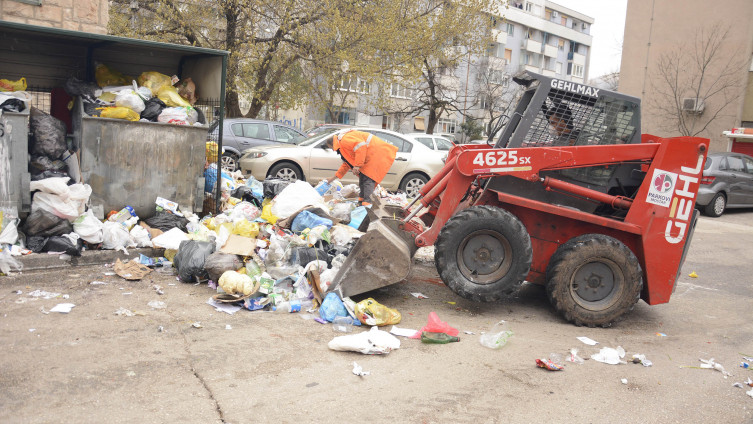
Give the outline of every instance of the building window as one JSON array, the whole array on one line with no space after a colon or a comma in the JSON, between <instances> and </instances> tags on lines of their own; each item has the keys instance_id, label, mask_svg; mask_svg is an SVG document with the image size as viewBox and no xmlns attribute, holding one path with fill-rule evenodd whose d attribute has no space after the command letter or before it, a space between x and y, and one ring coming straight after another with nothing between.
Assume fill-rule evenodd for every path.
<instances>
[{"instance_id":1,"label":"building window","mask_svg":"<svg viewBox=\"0 0 753 424\"><path fill-rule=\"evenodd\" d=\"M562 70L563 66L562 62L556 62L555 72L558 74L562 74Z\"/></svg>"},{"instance_id":2,"label":"building window","mask_svg":"<svg viewBox=\"0 0 753 424\"><path fill-rule=\"evenodd\" d=\"M435 128L435 132L446 133L454 134L456 129L457 124L457 120L444 119L440 119L437 124Z\"/></svg>"},{"instance_id":3,"label":"building window","mask_svg":"<svg viewBox=\"0 0 753 424\"><path fill-rule=\"evenodd\" d=\"M504 54L505 64L507 64L511 63L512 59L511 61L512 50L510 49L505 49Z\"/></svg>"},{"instance_id":4,"label":"building window","mask_svg":"<svg viewBox=\"0 0 753 424\"><path fill-rule=\"evenodd\" d=\"M391 88L390 94L392 97L403 98L412 98L412 90L408 89L402 85L398 83L392 83Z\"/></svg>"},{"instance_id":5,"label":"building window","mask_svg":"<svg viewBox=\"0 0 753 424\"><path fill-rule=\"evenodd\" d=\"M507 32L509 36L514 36L514 25L510 23L507 23Z\"/></svg>"},{"instance_id":6,"label":"building window","mask_svg":"<svg viewBox=\"0 0 753 424\"><path fill-rule=\"evenodd\" d=\"M560 25L566 26L567 24L567 17L563 15L562 14L560 22L562 24Z\"/></svg>"},{"instance_id":7,"label":"building window","mask_svg":"<svg viewBox=\"0 0 753 424\"><path fill-rule=\"evenodd\" d=\"M355 76L350 75L350 76L347 75L342 78L340 82L336 87L338 90L345 91L354 92L364 94L368 94L370 90L370 87L368 82L361 80Z\"/></svg>"},{"instance_id":8,"label":"building window","mask_svg":"<svg viewBox=\"0 0 753 424\"><path fill-rule=\"evenodd\" d=\"M525 5L525 11L528 12L532 12L533 10L533 4L529 2L526 2Z\"/></svg>"},{"instance_id":9,"label":"building window","mask_svg":"<svg viewBox=\"0 0 753 424\"><path fill-rule=\"evenodd\" d=\"M576 63L573 67L573 73L572 75L576 77L583 77L584 68L582 65L578 65Z\"/></svg>"},{"instance_id":10,"label":"building window","mask_svg":"<svg viewBox=\"0 0 753 424\"><path fill-rule=\"evenodd\" d=\"M560 51L564 51L565 42L566 41L562 39L558 39L558 48Z\"/></svg>"}]
</instances>

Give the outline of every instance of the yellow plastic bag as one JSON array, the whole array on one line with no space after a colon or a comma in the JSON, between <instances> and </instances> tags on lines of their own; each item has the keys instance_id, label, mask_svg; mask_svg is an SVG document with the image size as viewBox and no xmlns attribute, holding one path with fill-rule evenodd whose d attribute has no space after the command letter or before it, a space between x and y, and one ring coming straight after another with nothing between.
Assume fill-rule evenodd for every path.
<instances>
[{"instance_id":1,"label":"yellow plastic bag","mask_svg":"<svg viewBox=\"0 0 753 424\"><path fill-rule=\"evenodd\" d=\"M167 86L172 86L172 77L153 71L149 71L147 72L143 72L137 79L137 85L149 88L155 96L159 92L162 87Z\"/></svg>"},{"instance_id":2,"label":"yellow plastic bag","mask_svg":"<svg viewBox=\"0 0 753 424\"><path fill-rule=\"evenodd\" d=\"M401 320L401 313L395 309L389 308L379 303L371 297L356 304L355 313L360 322L366 325L375 326L394 325L399 324Z\"/></svg>"},{"instance_id":3,"label":"yellow plastic bag","mask_svg":"<svg viewBox=\"0 0 753 424\"><path fill-rule=\"evenodd\" d=\"M101 111L100 117L106 118L125 119L131 121L137 121L140 119L140 115L131 109L126 107L107 107L103 108L96 108Z\"/></svg>"},{"instance_id":4,"label":"yellow plastic bag","mask_svg":"<svg viewBox=\"0 0 753 424\"><path fill-rule=\"evenodd\" d=\"M99 87L114 86L119 86L130 85L133 79L123 74L118 71L114 70L103 64L97 64L95 71L95 78Z\"/></svg>"},{"instance_id":5,"label":"yellow plastic bag","mask_svg":"<svg viewBox=\"0 0 753 424\"><path fill-rule=\"evenodd\" d=\"M213 232L216 228L216 223L214 217L208 216L206 216L200 220L200 223L207 227L209 230L213 230Z\"/></svg>"},{"instance_id":6,"label":"yellow plastic bag","mask_svg":"<svg viewBox=\"0 0 753 424\"><path fill-rule=\"evenodd\" d=\"M278 219L279 219L277 216L273 215L271 211L272 207L272 203L267 203L269 204L264 205L262 209L262 213L260 217L260 218L265 220L271 224L275 225Z\"/></svg>"},{"instance_id":7,"label":"yellow plastic bag","mask_svg":"<svg viewBox=\"0 0 753 424\"><path fill-rule=\"evenodd\" d=\"M211 163L217 162L218 150L218 145L216 142L210 141L212 142L206 142L206 149L205 147L207 161Z\"/></svg>"},{"instance_id":8,"label":"yellow plastic bag","mask_svg":"<svg viewBox=\"0 0 753 424\"><path fill-rule=\"evenodd\" d=\"M245 237L256 238L259 233L259 227L258 223L252 223L245 219L241 219L234 224L231 233Z\"/></svg>"},{"instance_id":9,"label":"yellow plastic bag","mask_svg":"<svg viewBox=\"0 0 753 424\"><path fill-rule=\"evenodd\" d=\"M176 88L172 86L164 86L160 88L156 96L165 103L169 107L191 107L191 104L185 99L180 96Z\"/></svg>"},{"instance_id":10,"label":"yellow plastic bag","mask_svg":"<svg viewBox=\"0 0 753 424\"><path fill-rule=\"evenodd\" d=\"M12 81L7 79L0 79L0 92L26 91L27 87L26 79L23 77L16 81Z\"/></svg>"}]
</instances>

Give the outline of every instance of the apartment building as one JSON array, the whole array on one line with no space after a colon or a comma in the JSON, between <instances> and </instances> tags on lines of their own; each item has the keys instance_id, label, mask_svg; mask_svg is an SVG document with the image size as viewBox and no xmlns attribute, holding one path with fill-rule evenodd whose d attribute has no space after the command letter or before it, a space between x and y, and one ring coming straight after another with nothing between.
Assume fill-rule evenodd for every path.
<instances>
[{"instance_id":1,"label":"apartment building","mask_svg":"<svg viewBox=\"0 0 753 424\"><path fill-rule=\"evenodd\" d=\"M672 122L658 109L667 102L658 88L664 83L659 75L662 59L675 55L689 65L680 69L679 76L683 78L699 75L693 57L698 51L694 45L701 37L708 40L712 33L721 34L728 30L725 40L714 50L715 58L709 65L703 85L716 84L712 90L684 90L678 96L682 115L691 124L697 124L693 132L703 129L699 136L711 139L710 151L727 151L731 146L722 133L736 127L753 128L753 17L753 0L722 0L712 3L702 0L687 0L680 2L669 0L630 0L628 4L619 85L619 91L642 99L642 131L667 137L682 135L678 128L672 129ZM717 94L722 79L727 80L728 75L736 88L723 95ZM676 84L680 87L688 85Z\"/></svg>"},{"instance_id":2,"label":"apartment building","mask_svg":"<svg viewBox=\"0 0 753 424\"><path fill-rule=\"evenodd\" d=\"M582 83L590 78L588 72L592 41L590 29L594 19L576 11L547 0L513 1L498 0L490 5L489 12L492 22L491 41L484 55L479 56L471 55L455 69L440 68L441 84L445 89L447 97L455 99L461 111L440 117L434 133L459 134L464 113L475 118L485 127L489 120L483 116L490 100L481 85L487 84L505 86L512 85L511 76L521 71L526 70L570 81ZM339 123L386 128L405 133L424 130L428 117L427 112L417 116L407 116L403 113L387 112L370 107L364 96L374 94L376 87L366 89L360 85L343 85L343 90L358 90L358 96L353 96L337 118ZM407 109L411 101L414 88L395 84L382 88L399 111L402 106ZM331 122L331 117L309 112L304 120L313 123ZM510 101L514 90L504 90Z\"/></svg>"}]
</instances>

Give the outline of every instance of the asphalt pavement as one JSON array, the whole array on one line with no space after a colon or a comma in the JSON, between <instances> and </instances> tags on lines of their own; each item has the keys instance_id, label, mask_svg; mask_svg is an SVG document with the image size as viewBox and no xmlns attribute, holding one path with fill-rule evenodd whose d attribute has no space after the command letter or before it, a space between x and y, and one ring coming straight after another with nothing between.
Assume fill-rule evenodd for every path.
<instances>
[{"instance_id":1,"label":"asphalt pavement","mask_svg":"<svg viewBox=\"0 0 753 424\"><path fill-rule=\"evenodd\" d=\"M57 257L38 258L37 270L0 278L0 340L4 357L0 367L0 423L92 422L205 423L369 421L439 423L445 422L682 423L753 423L753 397L734 385L753 377L753 371L739 366L753 351L753 211L730 211L720 218L701 218L680 279L669 303L652 307L640 301L633 312L611 328L582 328L567 323L552 310L541 287L526 284L510 298L486 305L459 298L442 284L430 263L420 262L406 281L368 293L379 302L402 312L400 327L417 329L426 324L430 311L460 330L460 343L434 346L401 337L401 347L384 356L331 351L327 343L339 334L305 314L239 311L228 315L205 303L213 293L206 285L181 284L174 275L153 272L141 281L130 282L111 274L115 253L88 252L89 258L62 265ZM504 318L515 334L504 348L494 351L479 344L479 335ZM627 360L640 353L652 362L651 367L630 363L610 366L591 359L602 347L624 348ZM553 353L566 357L573 348L586 361L581 365L565 362L564 372L536 368L535 359L546 359ZM729 372L701 368L701 359L712 359ZM69 313L50 312L57 304L75 304ZM594 347L580 342L579 335L600 342ZM370 375L353 375L354 361ZM411 293L422 293L429 298L419 300ZM45 300L42 291L58 295Z\"/></svg>"}]
</instances>

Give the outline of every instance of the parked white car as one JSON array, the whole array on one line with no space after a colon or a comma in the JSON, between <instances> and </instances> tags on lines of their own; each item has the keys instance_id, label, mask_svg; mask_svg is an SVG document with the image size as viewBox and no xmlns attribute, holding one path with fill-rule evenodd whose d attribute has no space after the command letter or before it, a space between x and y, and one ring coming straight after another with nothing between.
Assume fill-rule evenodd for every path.
<instances>
[{"instance_id":1,"label":"parked white car","mask_svg":"<svg viewBox=\"0 0 753 424\"><path fill-rule=\"evenodd\" d=\"M342 163L342 159L337 153L326 147L325 139L332 137L335 131L324 134L318 134L295 145L272 145L260 146L246 150L239 161L241 170L244 175L251 175L258 180L263 180L267 177L281 178L293 181L301 180L316 184L323 179L333 176ZM446 152L432 150L411 138L393 131L380 129L355 127L355 129L373 134L381 139L398 147L395 161L380 185L390 191L402 190L411 198L416 196L425 183L443 167ZM344 184L358 184L358 178L349 172L340 180Z\"/></svg>"}]
</instances>

